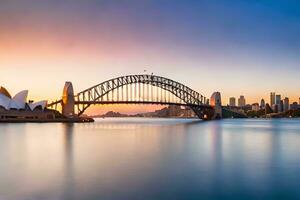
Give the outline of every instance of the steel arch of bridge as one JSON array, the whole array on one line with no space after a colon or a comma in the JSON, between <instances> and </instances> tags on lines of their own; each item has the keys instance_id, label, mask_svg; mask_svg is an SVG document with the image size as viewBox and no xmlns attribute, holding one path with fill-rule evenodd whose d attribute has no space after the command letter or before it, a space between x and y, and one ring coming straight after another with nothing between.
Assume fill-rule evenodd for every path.
<instances>
[{"instance_id":1,"label":"steel arch of bridge","mask_svg":"<svg viewBox=\"0 0 300 200\"><path fill-rule=\"evenodd\" d=\"M75 104L77 108L77 114L80 115L91 105L96 104L131 104L129 103L138 104L158 104L181 105L190 107L196 114L201 119L211 118L213 114L213 109L209 104L209 100L199 93L180 83L164 77L144 74L145 75L132 75L124 76L108 80L101 83L78 93L75 97ZM155 96L153 93L153 87L159 88L160 90ZM175 96L176 100L174 98L170 98L170 95ZM139 96L137 99L137 92Z\"/></svg>"}]
</instances>

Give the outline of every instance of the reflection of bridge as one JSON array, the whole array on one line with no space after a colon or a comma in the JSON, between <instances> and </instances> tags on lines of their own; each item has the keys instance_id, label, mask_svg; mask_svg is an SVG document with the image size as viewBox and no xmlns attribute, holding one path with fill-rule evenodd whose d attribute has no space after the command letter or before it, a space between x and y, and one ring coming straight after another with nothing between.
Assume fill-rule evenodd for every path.
<instances>
[{"instance_id":1,"label":"reflection of bridge","mask_svg":"<svg viewBox=\"0 0 300 200\"><path fill-rule=\"evenodd\" d=\"M150 104L173 105L186 106L192 109L199 118L208 120L222 117L221 100L220 93L215 93L210 100L210 105L208 99L199 93L180 83L167 78L151 75L129 75L108 80L85 90L74 95L72 83L68 82L65 85L62 99L48 105L49 108L56 108L59 103L62 107L62 113L66 116L70 117L82 115L89 106L97 104Z\"/></svg>"}]
</instances>

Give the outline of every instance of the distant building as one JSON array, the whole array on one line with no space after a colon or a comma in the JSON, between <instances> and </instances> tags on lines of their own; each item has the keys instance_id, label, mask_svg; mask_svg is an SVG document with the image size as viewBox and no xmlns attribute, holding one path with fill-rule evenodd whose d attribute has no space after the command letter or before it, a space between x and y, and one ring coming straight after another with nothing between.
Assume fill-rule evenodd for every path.
<instances>
[{"instance_id":1,"label":"distant building","mask_svg":"<svg viewBox=\"0 0 300 200\"><path fill-rule=\"evenodd\" d=\"M270 106L274 105L275 103L275 92L271 92L270 95Z\"/></svg>"},{"instance_id":2,"label":"distant building","mask_svg":"<svg viewBox=\"0 0 300 200\"><path fill-rule=\"evenodd\" d=\"M279 105L278 106L278 112L283 112L284 110L284 104L283 100L281 100Z\"/></svg>"},{"instance_id":3,"label":"distant building","mask_svg":"<svg viewBox=\"0 0 300 200\"><path fill-rule=\"evenodd\" d=\"M275 102L276 105L280 105L281 97L281 95L276 95Z\"/></svg>"},{"instance_id":4,"label":"distant building","mask_svg":"<svg viewBox=\"0 0 300 200\"><path fill-rule=\"evenodd\" d=\"M235 97L231 97L229 100L229 106L234 107L236 106L236 98Z\"/></svg>"},{"instance_id":5,"label":"distant building","mask_svg":"<svg viewBox=\"0 0 300 200\"><path fill-rule=\"evenodd\" d=\"M265 108L266 104L265 105L265 100L263 98L261 101L260 108L263 109Z\"/></svg>"},{"instance_id":6,"label":"distant building","mask_svg":"<svg viewBox=\"0 0 300 200\"><path fill-rule=\"evenodd\" d=\"M290 107L289 102L289 98L286 97L283 102L283 111L285 112L289 110L289 105Z\"/></svg>"},{"instance_id":7,"label":"distant building","mask_svg":"<svg viewBox=\"0 0 300 200\"><path fill-rule=\"evenodd\" d=\"M265 114L269 114L274 112L273 111L269 104L267 103L265 107Z\"/></svg>"},{"instance_id":8,"label":"distant building","mask_svg":"<svg viewBox=\"0 0 300 200\"><path fill-rule=\"evenodd\" d=\"M273 104L272 107L272 109L274 113L278 113L278 105L277 104Z\"/></svg>"},{"instance_id":9,"label":"distant building","mask_svg":"<svg viewBox=\"0 0 300 200\"><path fill-rule=\"evenodd\" d=\"M297 110L298 108L298 103L296 102L292 102L294 103L290 105L290 109L293 110Z\"/></svg>"},{"instance_id":10,"label":"distant building","mask_svg":"<svg viewBox=\"0 0 300 200\"><path fill-rule=\"evenodd\" d=\"M238 100L238 106L240 107L244 107L246 105L246 101L245 97L241 95L239 99Z\"/></svg>"},{"instance_id":11,"label":"distant building","mask_svg":"<svg viewBox=\"0 0 300 200\"><path fill-rule=\"evenodd\" d=\"M254 103L253 105L252 103L252 110L254 111L258 111L260 108L258 103Z\"/></svg>"}]
</instances>

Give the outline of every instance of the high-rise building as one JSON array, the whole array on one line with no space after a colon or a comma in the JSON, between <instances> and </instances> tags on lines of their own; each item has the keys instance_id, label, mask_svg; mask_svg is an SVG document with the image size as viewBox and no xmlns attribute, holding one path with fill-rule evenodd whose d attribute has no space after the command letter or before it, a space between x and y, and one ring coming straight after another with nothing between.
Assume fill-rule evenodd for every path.
<instances>
[{"instance_id":1,"label":"high-rise building","mask_svg":"<svg viewBox=\"0 0 300 200\"><path fill-rule=\"evenodd\" d=\"M257 111L261 108L259 108L259 104L258 103L254 103L253 105L252 103L252 109L253 111Z\"/></svg>"},{"instance_id":2,"label":"high-rise building","mask_svg":"<svg viewBox=\"0 0 300 200\"><path fill-rule=\"evenodd\" d=\"M240 107L244 107L246 105L246 101L245 97L241 95L239 99L238 100L238 106Z\"/></svg>"},{"instance_id":3,"label":"high-rise building","mask_svg":"<svg viewBox=\"0 0 300 200\"><path fill-rule=\"evenodd\" d=\"M270 95L270 106L274 105L275 103L275 92L271 92Z\"/></svg>"},{"instance_id":4,"label":"high-rise building","mask_svg":"<svg viewBox=\"0 0 300 200\"><path fill-rule=\"evenodd\" d=\"M289 98L286 97L284 100L283 104L283 108L284 112L288 111L289 109L289 105L290 107L289 102Z\"/></svg>"},{"instance_id":5,"label":"high-rise building","mask_svg":"<svg viewBox=\"0 0 300 200\"><path fill-rule=\"evenodd\" d=\"M265 100L263 98L261 101L260 108L263 109L265 108L266 104L265 105Z\"/></svg>"},{"instance_id":6,"label":"high-rise building","mask_svg":"<svg viewBox=\"0 0 300 200\"><path fill-rule=\"evenodd\" d=\"M281 95L276 95L275 102L276 105L280 105L281 97Z\"/></svg>"},{"instance_id":7,"label":"high-rise building","mask_svg":"<svg viewBox=\"0 0 300 200\"><path fill-rule=\"evenodd\" d=\"M274 113L278 113L278 106L279 105L275 104L273 106L272 104L272 109Z\"/></svg>"},{"instance_id":8,"label":"high-rise building","mask_svg":"<svg viewBox=\"0 0 300 200\"><path fill-rule=\"evenodd\" d=\"M269 104L267 103L265 107L265 114L269 114L274 112L273 111Z\"/></svg>"},{"instance_id":9,"label":"high-rise building","mask_svg":"<svg viewBox=\"0 0 300 200\"><path fill-rule=\"evenodd\" d=\"M278 112L283 112L284 110L284 104L283 100L281 100L279 105L278 106Z\"/></svg>"},{"instance_id":10,"label":"high-rise building","mask_svg":"<svg viewBox=\"0 0 300 200\"><path fill-rule=\"evenodd\" d=\"M236 98L235 97L231 97L229 100L229 106L234 107L236 106Z\"/></svg>"}]
</instances>

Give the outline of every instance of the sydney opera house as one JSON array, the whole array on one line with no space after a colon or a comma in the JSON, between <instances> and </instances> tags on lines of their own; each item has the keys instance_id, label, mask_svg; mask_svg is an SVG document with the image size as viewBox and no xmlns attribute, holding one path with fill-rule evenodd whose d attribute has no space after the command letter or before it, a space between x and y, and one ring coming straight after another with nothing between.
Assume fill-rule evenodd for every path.
<instances>
[{"instance_id":1,"label":"sydney opera house","mask_svg":"<svg viewBox=\"0 0 300 200\"><path fill-rule=\"evenodd\" d=\"M0 122L7 121L31 121L29 120L35 121L51 119L53 119L56 117L56 113L54 111L46 109L47 103L47 101L31 102L27 102L28 90L24 90L18 93L12 97L8 91L3 87L1 87L0 90Z\"/></svg>"}]
</instances>

